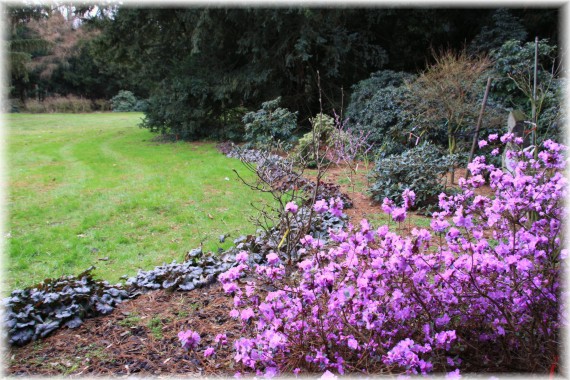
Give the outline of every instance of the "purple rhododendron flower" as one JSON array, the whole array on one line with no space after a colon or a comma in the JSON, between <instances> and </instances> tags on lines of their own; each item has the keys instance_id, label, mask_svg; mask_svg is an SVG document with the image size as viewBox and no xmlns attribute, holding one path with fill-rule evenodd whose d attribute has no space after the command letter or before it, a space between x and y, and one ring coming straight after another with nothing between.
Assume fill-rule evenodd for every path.
<instances>
[{"instance_id":1,"label":"purple rhododendron flower","mask_svg":"<svg viewBox=\"0 0 570 380\"><path fill-rule=\"evenodd\" d=\"M178 333L178 337L182 345L185 349L192 349L196 348L199 343L201 339L199 334L196 332L192 330L187 330Z\"/></svg>"},{"instance_id":2,"label":"purple rhododendron flower","mask_svg":"<svg viewBox=\"0 0 570 380\"><path fill-rule=\"evenodd\" d=\"M240 316L243 321L247 321L255 315L251 307L246 309L242 310Z\"/></svg>"},{"instance_id":3,"label":"purple rhododendron flower","mask_svg":"<svg viewBox=\"0 0 570 380\"><path fill-rule=\"evenodd\" d=\"M517 270L522 271L527 271L533 268L533 265L531 261L525 258L524 258L517 262Z\"/></svg>"},{"instance_id":4,"label":"purple rhododendron flower","mask_svg":"<svg viewBox=\"0 0 570 380\"><path fill-rule=\"evenodd\" d=\"M473 227L472 218L473 217L469 216L458 215L452 218L457 227L463 227L468 229L472 227Z\"/></svg>"},{"instance_id":5,"label":"purple rhododendron flower","mask_svg":"<svg viewBox=\"0 0 570 380\"><path fill-rule=\"evenodd\" d=\"M506 143L512 141L514 137L514 134L512 133L507 133L500 137L500 141L503 143Z\"/></svg>"},{"instance_id":6,"label":"purple rhododendron flower","mask_svg":"<svg viewBox=\"0 0 570 380\"><path fill-rule=\"evenodd\" d=\"M442 317L436 318L435 323L437 327L441 327L447 325L450 321L450 317L447 315L449 314L444 314Z\"/></svg>"},{"instance_id":7,"label":"purple rhododendron flower","mask_svg":"<svg viewBox=\"0 0 570 380\"><path fill-rule=\"evenodd\" d=\"M383 201L381 208L387 214L391 214L394 207L395 207L394 202L387 198L384 198Z\"/></svg>"},{"instance_id":8,"label":"purple rhododendron flower","mask_svg":"<svg viewBox=\"0 0 570 380\"><path fill-rule=\"evenodd\" d=\"M415 192L409 189L405 189L402 194L402 197L404 201L403 207L408 210L414 203L416 195Z\"/></svg>"},{"instance_id":9,"label":"purple rhododendron flower","mask_svg":"<svg viewBox=\"0 0 570 380\"><path fill-rule=\"evenodd\" d=\"M285 207L285 211L288 212L293 213L291 214L296 214L298 210L298 205L297 207L296 203L291 201L292 202L288 202Z\"/></svg>"},{"instance_id":10,"label":"purple rhododendron flower","mask_svg":"<svg viewBox=\"0 0 570 380\"><path fill-rule=\"evenodd\" d=\"M479 148L482 148L488 145L488 142L485 140L480 140L478 143Z\"/></svg>"},{"instance_id":11,"label":"purple rhododendron flower","mask_svg":"<svg viewBox=\"0 0 570 380\"><path fill-rule=\"evenodd\" d=\"M354 350L358 349L358 342L353 338L349 338L347 342L348 347Z\"/></svg>"},{"instance_id":12,"label":"purple rhododendron flower","mask_svg":"<svg viewBox=\"0 0 570 380\"><path fill-rule=\"evenodd\" d=\"M222 334L217 334L214 340L214 342L218 344L223 345L227 344L227 337L225 333L220 333Z\"/></svg>"},{"instance_id":13,"label":"purple rhododendron flower","mask_svg":"<svg viewBox=\"0 0 570 380\"><path fill-rule=\"evenodd\" d=\"M435 341L438 347L442 347L446 349L447 350L449 350L451 343L456 340L456 334L454 330L449 330L451 331L443 331L435 334Z\"/></svg>"},{"instance_id":14,"label":"purple rhododendron flower","mask_svg":"<svg viewBox=\"0 0 570 380\"><path fill-rule=\"evenodd\" d=\"M451 227L448 232L447 236L452 239L454 239L460 236L461 235L460 231L456 228L455 227Z\"/></svg>"},{"instance_id":15,"label":"purple rhododendron flower","mask_svg":"<svg viewBox=\"0 0 570 380\"><path fill-rule=\"evenodd\" d=\"M276 253L272 252L266 256L267 263L270 265L273 265L278 263L279 261L279 257Z\"/></svg>"},{"instance_id":16,"label":"purple rhododendron flower","mask_svg":"<svg viewBox=\"0 0 570 380\"><path fill-rule=\"evenodd\" d=\"M562 223L567 216L563 201L567 193L567 179L563 176L565 147L546 140L540 147L539 159L535 161L532 152L508 149L507 154L516 163L513 171L496 168L482 157L475 158L469 166L472 176L468 181L461 179L458 193L438 196L440 209L434 213L429 229L415 228L403 237L386 225L375 228L363 221L357 229L350 223L346 229L331 233L332 244L325 249L319 239L307 235L300 240L307 255L301 257L294 275L286 276L284 266L277 267L276 257L268 264L251 267L241 264L219 276L220 282L235 293L236 308L229 314L241 321L243 334L234 343L236 365L259 376L275 368L292 368L289 359L292 351L312 369L316 368L330 376L355 368L410 374L426 374L435 370L450 371L467 362L466 368L483 368L485 362L508 359L500 350L493 350L492 357L486 348L505 343L516 349L523 360L510 358L510 363L526 370L550 365L543 358L552 358L558 353L544 342L556 342L561 327L560 302L560 269L568 251L562 249ZM401 208L386 199L382 208L397 219L404 220L407 206L411 205L411 194L407 191ZM483 182L488 177L491 194L475 192ZM372 367L359 368L363 358L374 358ZM247 275L244 293L235 280ZM462 346L474 348L463 358ZM515 146L514 136L502 139ZM327 207L335 209L336 200L329 200ZM330 350L331 345L344 349ZM450 376L460 375L457 369Z\"/></svg>"},{"instance_id":17,"label":"purple rhododendron flower","mask_svg":"<svg viewBox=\"0 0 570 380\"><path fill-rule=\"evenodd\" d=\"M311 245L312 245L314 239L313 238L311 235L306 235L306 236L300 239L300 243L306 246Z\"/></svg>"},{"instance_id":18,"label":"purple rhododendron flower","mask_svg":"<svg viewBox=\"0 0 570 380\"><path fill-rule=\"evenodd\" d=\"M204 352L204 357L209 357L214 355L215 353L215 349L212 347L208 347Z\"/></svg>"},{"instance_id":19,"label":"purple rhododendron flower","mask_svg":"<svg viewBox=\"0 0 570 380\"><path fill-rule=\"evenodd\" d=\"M336 199L332 199L332 197L329 201L329 210L328 210L331 214L335 216L340 217L342 216L342 211L344 207L344 203L341 199L337 197Z\"/></svg>"},{"instance_id":20,"label":"purple rhododendron flower","mask_svg":"<svg viewBox=\"0 0 570 380\"><path fill-rule=\"evenodd\" d=\"M394 208L392 211L391 215L394 221L399 222L403 222L406 218L406 209L404 208Z\"/></svg>"},{"instance_id":21,"label":"purple rhododendron flower","mask_svg":"<svg viewBox=\"0 0 570 380\"><path fill-rule=\"evenodd\" d=\"M275 377L278 373L277 367L267 367L265 370L264 378L271 378Z\"/></svg>"},{"instance_id":22,"label":"purple rhododendron flower","mask_svg":"<svg viewBox=\"0 0 570 380\"><path fill-rule=\"evenodd\" d=\"M319 378L322 380L334 380L338 378L338 377L328 370L323 373L323 375Z\"/></svg>"},{"instance_id":23,"label":"purple rhododendron flower","mask_svg":"<svg viewBox=\"0 0 570 380\"><path fill-rule=\"evenodd\" d=\"M436 232L442 232L451 225L447 221L446 220L442 220L432 219L432 220L430 224L431 228Z\"/></svg>"},{"instance_id":24,"label":"purple rhododendron flower","mask_svg":"<svg viewBox=\"0 0 570 380\"><path fill-rule=\"evenodd\" d=\"M232 293L238 290L239 289L236 283L230 282L232 283L225 283L222 285L225 292L228 293Z\"/></svg>"},{"instance_id":25,"label":"purple rhododendron flower","mask_svg":"<svg viewBox=\"0 0 570 380\"><path fill-rule=\"evenodd\" d=\"M240 251L236 256L235 260L239 263L243 263L247 262L247 261L249 257L248 253L245 251Z\"/></svg>"},{"instance_id":26,"label":"purple rhododendron flower","mask_svg":"<svg viewBox=\"0 0 570 380\"><path fill-rule=\"evenodd\" d=\"M446 379L458 379L462 377L460 374L459 368L455 370L446 374Z\"/></svg>"},{"instance_id":27,"label":"purple rhododendron flower","mask_svg":"<svg viewBox=\"0 0 570 380\"><path fill-rule=\"evenodd\" d=\"M321 214L327 211L328 210L328 206L326 201L324 200L317 200L314 205L314 209L317 213Z\"/></svg>"}]
</instances>

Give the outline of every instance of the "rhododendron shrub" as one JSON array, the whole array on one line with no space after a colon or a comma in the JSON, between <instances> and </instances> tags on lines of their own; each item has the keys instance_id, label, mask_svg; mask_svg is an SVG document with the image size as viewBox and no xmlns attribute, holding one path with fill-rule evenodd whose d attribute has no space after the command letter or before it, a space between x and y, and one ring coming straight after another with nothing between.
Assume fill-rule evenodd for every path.
<instances>
[{"instance_id":1,"label":"rhododendron shrub","mask_svg":"<svg viewBox=\"0 0 570 380\"><path fill-rule=\"evenodd\" d=\"M517 163L512 173L485 163L484 157L476 158L469 166L472 176L468 181L460 180L461 193L451 196L441 195L439 201L441 211L434 214L430 229L413 229L410 236L402 237L385 226L375 229L364 220L357 226L341 231L329 231L335 246L324 248L321 242L309 236L302 240L303 248L313 254L297 265L298 271L290 273L275 253L268 255L267 264L250 267L245 261L219 277L226 292L234 297L234 308L229 315L243 322L243 335L234 342L236 360L245 370L269 376L280 373L318 372L349 373L359 372L424 374L432 372L446 372L457 376L457 370L524 371L547 372L558 353L559 328L560 266L565 252L562 248L561 223L564 217L562 203L565 193L563 146L547 140L535 162L532 152L507 152L508 156ZM385 202L384 210L405 219L405 210L414 203L413 192L407 191L401 206ZM489 173L492 195L478 194L476 189L484 185L484 173ZM317 213L336 207L334 202L315 204ZM513 135L504 135L502 143L513 141Z\"/></svg>"}]
</instances>

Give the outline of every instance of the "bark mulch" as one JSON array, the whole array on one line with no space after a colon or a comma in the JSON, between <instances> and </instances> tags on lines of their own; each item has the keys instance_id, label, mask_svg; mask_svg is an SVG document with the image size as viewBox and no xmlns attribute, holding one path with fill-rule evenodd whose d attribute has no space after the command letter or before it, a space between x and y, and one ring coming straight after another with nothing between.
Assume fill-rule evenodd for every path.
<instances>
[{"instance_id":1,"label":"bark mulch","mask_svg":"<svg viewBox=\"0 0 570 380\"><path fill-rule=\"evenodd\" d=\"M227 315L233 306L233 299L224 295L220 284L214 284L208 287L189 292L175 293L160 290L151 292L120 304L110 315L89 319L77 329L60 329L46 339L31 343L23 347L13 347L6 350L6 375L19 376L29 376L33 375L50 376L58 375L89 376L133 375L142 376L234 376L231 342L239 335L240 325ZM191 329L201 333L200 351L213 344L216 334L226 332L230 345L216 349L216 357L204 358L202 351L195 354L182 348L177 337L179 331Z\"/></svg>"}]
</instances>

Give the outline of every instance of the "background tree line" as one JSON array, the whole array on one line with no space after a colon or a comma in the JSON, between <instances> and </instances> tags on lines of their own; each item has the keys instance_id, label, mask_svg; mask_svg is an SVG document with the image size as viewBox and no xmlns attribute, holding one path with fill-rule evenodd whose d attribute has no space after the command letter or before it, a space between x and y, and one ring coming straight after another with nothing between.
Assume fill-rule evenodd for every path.
<instances>
[{"instance_id":1,"label":"background tree line","mask_svg":"<svg viewBox=\"0 0 570 380\"><path fill-rule=\"evenodd\" d=\"M558 9L526 8L503 10L491 9L323 8L140 8L120 7L110 8L78 7L45 7L8 8L10 28L10 96L24 102L30 98L38 100L51 95L72 95L90 99L109 99L122 90L130 90L138 99L148 99L144 126L154 131L189 139L236 136L242 134L242 117L249 110L257 109L262 102L281 97L281 106L298 112L299 126L309 126L308 119L320 111L319 93L326 111L346 108L359 83L380 70L390 70L404 76L417 74L435 62L434 51L467 49L471 54L487 54L511 39L525 42L537 35L556 45L558 37Z\"/></svg>"}]
</instances>

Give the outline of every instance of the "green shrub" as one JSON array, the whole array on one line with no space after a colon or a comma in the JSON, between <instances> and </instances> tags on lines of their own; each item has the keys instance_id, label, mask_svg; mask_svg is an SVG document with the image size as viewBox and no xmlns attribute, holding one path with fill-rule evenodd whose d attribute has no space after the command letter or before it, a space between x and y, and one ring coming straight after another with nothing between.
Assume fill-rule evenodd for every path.
<instances>
[{"instance_id":1,"label":"green shrub","mask_svg":"<svg viewBox=\"0 0 570 380\"><path fill-rule=\"evenodd\" d=\"M143 99L139 99L141 100L137 100L133 108L133 111L138 112L145 112L148 108L148 101Z\"/></svg>"},{"instance_id":2,"label":"green shrub","mask_svg":"<svg viewBox=\"0 0 570 380\"><path fill-rule=\"evenodd\" d=\"M222 113L222 126L218 133L218 139L223 140L228 140L236 142L240 142L244 141L245 135L245 128L242 120L248 110L245 107L242 106L238 107L232 108Z\"/></svg>"},{"instance_id":3,"label":"green shrub","mask_svg":"<svg viewBox=\"0 0 570 380\"><path fill-rule=\"evenodd\" d=\"M310 167L314 167L316 164L316 148L315 143L318 142L319 147L323 149L332 145L336 131L333 118L325 114L321 114L309 119L312 126L311 131L307 133L301 138L299 140L292 157L294 161L306 163Z\"/></svg>"},{"instance_id":4,"label":"green shrub","mask_svg":"<svg viewBox=\"0 0 570 380\"><path fill-rule=\"evenodd\" d=\"M210 137L218 128L216 121L209 116L211 112L204 112L203 107L191 106L188 100L188 95L185 84L181 81L172 82L165 80L157 85L158 90L150 95L148 102L148 108L141 126L148 129L152 132L168 136L173 136L185 140L196 140L201 138ZM184 78L184 80L190 81L192 78Z\"/></svg>"},{"instance_id":5,"label":"green shrub","mask_svg":"<svg viewBox=\"0 0 570 380\"><path fill-rule=\"evenodd\" d=\"M522 109L531 121L534 81L534 68L535 42L522 43L516 40L509 40L491 54L494 61L494 86L490 96L492 101L502 104L506 108ZM560 141L565 115L562 107L563 101L563 90L565 86L565 79L559 75L559 64L557 59L558 49L556 45L551 45L548 40L538 40L538 57L539 63L537 73L537 81L535 106L538 120L538 143L548 139Z\"/></svg>"},{"instance_id":6,"label":"green shrub","mask_svg":"<svg viewBox=\"0 0 570 380\"><path fill-rule=\"evenodd\" d=\"M406 151L401 154L379 159L369 175L372 185L369 190L374 200L381 203L385 197L399 204L402 202L401 193L408 188L414 191L416 195L416 207L423 208L437 203L439 194L444 190L441 179L452 163L451 157L445 155L441 149L431 144L422 144Z\"/></svg>"},{"instance_id":7,"label":"green shrub","mask_svg":"<svg viewBox=\"0 0 570 380\"><path fill-rule=\"evenodd\" d=\"M137 99L131 91L121 90L120 89L119 93L110 100L112 107L113 112L129 112L136 111L137 103Z\"/></svg>"},{"instance_id":8,"label":"green shrub","mask_svg":"<svg viewBox=\"0 0 570 380\"><path fill-rule=\"evenodd\" d=\"M247 146L256 148L269 150L279 147L285 149L290 149L293 145L295 141L295 137L293 133L297 126L297 112L293 113L286 109L278 107L281 98L279 97L273 100L262 103L262 108L258 111L246 113L242 120L245 125L245 141L247 141Z\"/></svg>"},{"instance_id":9,"label":"green shrub","mask_svg":"<svg viewBox=\"0 0 570 380\"><path fill-rule=\"evenodd\" d=\"M379 147L389 140L402 142L403 136L398 127L403 121L403 113L404 109L403 102L407 94L407 89L404 85L405 81L414 79L414 75L403 72L396 72L389 70L383 70L372 74L370 78L360 81L354 86L346 112L348 119L348 129L356 131L363 131L368 134L368 142Z\"/></svg>"},{"instance_id":10,"label":"green shrub","mask_svg":"<svg viewBox=\"0 0 570 380\"><path fill-rule=\"evenodd\" d=\"M515 40L522 41L526 39L527 33L520 19L512 15L510 10L502 8L494 11L491 16L489 22L481 28L480 32L475 36L469 45L468 51L473 54L487 53L499 47L509 40Z\"/></svg>"}]
</instances>

